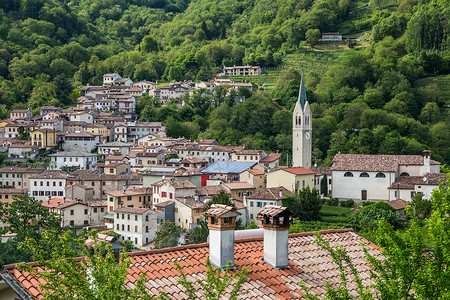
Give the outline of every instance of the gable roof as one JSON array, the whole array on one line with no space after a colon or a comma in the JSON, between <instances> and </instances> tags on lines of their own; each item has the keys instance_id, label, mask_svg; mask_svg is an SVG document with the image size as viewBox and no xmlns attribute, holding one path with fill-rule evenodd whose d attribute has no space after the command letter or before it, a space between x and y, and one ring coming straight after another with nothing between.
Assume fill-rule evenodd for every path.
<instances>
[{"instance_id":1,"label":"gable roof","mask_svg":"<svg viewBox=\"0 0 450 300\"><path fill-rule=\"evenodd\" d=\"M399 165L424 165L424 157L419 155L375 155L353 154L345 154L337 153L333 159L333 164L330 171L352 171L381 172L395 172ZM430 159L430 165L440 165L440 163Z\"/></svg>"},{"instance_id":2,"label":"gable roof","mask_svg":"<svg viewBox=\"0 0 450 300\"><path fill-rule=\"evenodd\" d=\"M296 299L303 298L303 293L297 283L304 281L307 287L321 298L326 290L326 281L336 286L339 282L339 272L329 253L316 245L313 232L289 234L289 268L277 270L263 261L263 237L258 237L235 240L235 267L239 270L246 266L250 271L247 281L242 285L242 292L248 292L245 299ZM178 261L187 277L194 282L194 287L199 298L201 289L195 281L199 279L204 280L206 271L205 261L209 258L209 243L204 243L161 249L128 253L131 263L127 271L126 285L133 289L142 272L146 272L145 279L145 286L152 295L157 295L159 291L164 291L171 297L175 299L185 299L186 295L181 285L176 282L181 278L173 263ZM370 268L367 263L361 243L365 244L370 254L380 258L378 247L350 229L334 229L319 232L334 246L337 244L346 248L365 285L373 284L369 278ZM5 266L6 273L3 277L8 276L8 282L16 283L34 299L42 298L42 293L38 283L43 283L42 279L36 280L27 272L18 270L14 264ZM352 294L356 297L356 284L352 281L348 286ZM224 297L230 297L231 286L226 289ZM34 263L28 263L33 267L38 268Z\"/></svg>"},{"instance_id":3,"label":"gable roof","mask_svg":"<svg viewBox=\"0 0 450 300\"><path fill-rule=\"evenodd\" d=\"M411 204L409 203L411 202L406 201L402 199L398 199L387 202L387 203L396 210L400 210L404 209Z\"/></svg>"},{"instance_id":4,"label":"gable roof","mask_svg":"<svg viewBox=\"0 0 450 300\"><path fill-rule=\"evenodd\" d=\"M260 163L270 163L275 161L281 158L281 153L269 153L265 158L260 161Z\"/></svg>"},{"instance_id":5,"label":"gable roof","mask_svg":"<svg viewBox=\"0 0 450 300\"><path fill-rule=\"evenodd\" d=\"M249 199L274 200L275 201L285 199L287 195L289 195L293 193L284 187L280 186L281 187L273 187L264 189L257 192L252 195L247 197ZM280 196L280 190L282 194L281 198Z\"/></svg>"},{"instance_id":6,"label":"gable roof","mask_svg":"<svg viewBox=\"0 0 450 300\"><path fill-rule=\"evenodd\" d=\"M315 172L311 170L301 167L286 167L282 168L279 168L272 171L271 173L274 172L281 170L297 175L306 175L315 174Z\"/></svg>"},{"instance_id":7,"label":"gable roof","mask_svg":"<svg viewBox=\"0 0 450 300\"><path fill-rule=\"evenodd\" d=\"M446 180L445 173L428 173L424 176L399 176L391 185L388 189L414 189L414 185L433 185L437 186L441 183L445 184Z\"/></svg>"}]
</instances>

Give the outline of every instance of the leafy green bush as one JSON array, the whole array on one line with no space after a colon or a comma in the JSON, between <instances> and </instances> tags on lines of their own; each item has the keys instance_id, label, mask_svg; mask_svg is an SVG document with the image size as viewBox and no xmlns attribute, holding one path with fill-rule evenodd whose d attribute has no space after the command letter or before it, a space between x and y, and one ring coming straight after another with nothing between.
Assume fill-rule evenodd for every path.
<instances>
[{"instance_id":1,"label":"leafy green bush","mask_svg":"<svg viewBox=\"0 0 450 300\"><path fill-rule=\"evenodd\" d=\"M326 200L326 204L332 206L339 206L339 200L336 198L331 198Z\"/></svg>"},{"instance_id":2,"label":"leafy green bush","mask_svg":"<svg viewBox=\"0 0 450 300\"><path fill-rule=\"evenodd\" d=\"M323 230L332 229L351 228L352 226L351 224L343 222L336 222L330 223L332 222L312 221L303 221L296 218L294 218L293 222L290 227L289 229L289 233L309 232Z\"/></svg>"},{"instance_id":3,"label":"leafy green bush","mask_svg":"<svg viewBox=\"0 0 450 300\"><path fill-rule=\"evenodd\" d=\"M371 205L375 203L376 202L368 201L364 201L366 202L362 202L362 205L363 207Z\"/></svg>"},{"instance_id":4,"label":"leafy green bush","mask_svg":"<svg viewBox=\"0 0 450 300\"><path fill-rule=\"evenodd\" d=\"M352 207L354 204L354 200L352 199L347 199L349 200L340 201L340 206L343 207Z\"/></svg>"}]
</instances>

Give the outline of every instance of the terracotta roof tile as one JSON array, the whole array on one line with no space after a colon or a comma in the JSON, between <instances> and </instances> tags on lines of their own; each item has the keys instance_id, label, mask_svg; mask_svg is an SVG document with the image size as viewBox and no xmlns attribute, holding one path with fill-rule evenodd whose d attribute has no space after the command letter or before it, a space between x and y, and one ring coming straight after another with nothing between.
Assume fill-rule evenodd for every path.
<instances>
[{"instance_id":1,"label":"terracotta roof tile","mask_svg":"<svg viewBox=\"0 0 450 300\"><path fill-rule=\"evenodd\" d=\"M417 155L375 155L353 154L345 154L337 153L333 159L333 164L330 170L343 171L352 171L395 172L399 165L424 165L424 157ZM430 159L430 165L439 165L440 163Z\"/></svg>"},{"instance_id":2,"label":"terracotta roof tile","mask_svg":"<svg viewBox=\"0 0 450 300\"><path fill-rule=\"evenodd\" d=\"M410 202L400 199L396 199L388 202L387 203L396 210L400 210L404 209L411 204L410 203Z\"/></svg>"},{"instance_id":3,"label":"terracotta roof tile","mask_svg":"<svg viewBox=\"0 0 450 300\"><path fill-rule=\"evenodd\" d=\"M315 238L311 233L289 234L289 268L276 270L263 261L263 241L261 237L235 241L235 265L238 270L245 266L251 271L247 281L243 285L242 291L247 293L244 297L248 299L295 299L302 298L303 294L298 285L299 281L304 281L308 287L320 297L324 297L325 289L325 284L328 280L333 286L339 283L339 273L337 267L330 258L328 252L315 245ZM179 261L188 279L192 281L197 290L197 296L201 297L198 284L194 282L198 279L204 280L206 268L204 264L209 255L208 243L182 246L171 248L129 253L131 264L126 279L126 285L132 288L142 272L147 272L145 285L152 295L156 295L162 290L175 299L186 299L187 296L177 281L179 277L172 262ZM365 243L369 253L381 257L377 247L349 229L322 231L323 237L334 245L340 245L346 248L356 267L360 271L361 277L366 285L372 284L368 275L370 270L364 258L361 243ZM6 266L7 271L35 300L42 297L36 282L25 272L17 270L14 265ZM350 292L355 296L356 288L355 283L349 284ZM230 294L232 288L228 287L225 293L225 297ZM237 271L232 269L232 273Z\"/></svg>"},{"instance_id":4,"label":"terracotta roof tile","mask_svg":"<svg viewBox=\"0 0 450 300\"><path fill-rule=\"evenodd\" d=\"M260 161L260 163L270 163L275 161L281 158L281 153L271 153L269 154L268 154L265 158Z\"/></svg>"},{"instance_id":5,"label":"terracotta roof tile","mask_svg":"<svg viewBox=\"0 0 450 300\"><path fill-rule=\"evenodd\" d=\"M280 200L284 199L288 195L292 194L292 192L288 190L284 187L271 187L273 188L268 188L255 193L253 195L246 197L249 199L274 200ZM281 190L281 194L280 196L280 192Z\"/></svg>"}]
</instances>

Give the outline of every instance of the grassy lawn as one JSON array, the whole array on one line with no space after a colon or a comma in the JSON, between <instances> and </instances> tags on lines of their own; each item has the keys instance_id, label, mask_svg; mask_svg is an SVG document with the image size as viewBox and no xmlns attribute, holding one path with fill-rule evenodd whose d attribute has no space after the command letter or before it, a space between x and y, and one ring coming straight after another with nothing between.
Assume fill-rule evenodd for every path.
<instances>
[{"instance_id":1,"label":"grassy lawn","mask_svg":"<svg viewBox=\"0 0 450 300\"><path fill-rule=\"evenodd\" d=\"M335 206L322 205L320 212L320 220L324 222L348 222L348 217L346 216L350 213L351 209L351 208Z\"/></svg>"}]
</instances>

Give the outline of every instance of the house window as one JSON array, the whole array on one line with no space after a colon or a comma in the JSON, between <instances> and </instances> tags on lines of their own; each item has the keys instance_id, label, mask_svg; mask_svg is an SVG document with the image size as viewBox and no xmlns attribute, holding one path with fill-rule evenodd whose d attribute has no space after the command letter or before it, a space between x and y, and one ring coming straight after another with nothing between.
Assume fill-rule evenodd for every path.
<instances>
[{"instance_id":1,"label":"house window","mask_svg":"<svg viewBox=\"0 0 450 300\"><path fill-rule=\"evenodd\" d=\"M109 198L110 202L114 202L112 201L114 200L113 197L111 197Z\"/></svg>"},{"instance_id":2,"label":"house window","mask_svg":"<svg viewBox=\"0 0 450 300\"><path fill-rule=\"evenodd\" d=\"M252 201L250 201L250 207L254 207L254 202Z\"/></svg>"},{"instance_id":3,"label":"house window","mask_svg":"<svg viewBox=\"0 0 450 300\"><path fill-rule=\"evenodd\" d=\"M376 178L385 178L386 177L385 174L380 172L381 173L377 173L376 176Z\"/></svg>"},{"instance_id":4,"label":"house window","mask_svg":"<svg viewBox=\"0 0 450 300\"><path fill-rule=\"evenodd\" d=\"M132 197L131 196L127 196L127 201L131 201L132 199Z\"/></svg>"},{"instance_id":5,"label":"house window","mask_svg":"<svg viewBox=\"0 0 450 300\"><path fill-rule=\"evenodd\" d=\"M124 224L122 224L122 231L126 230L124 228Z\"/></svg>"},{"instance_id":6,"label":"house window","mask_svg":"<svg viewBox=\"0 0 450 300\"><path fill-rule=\"evenodd\" d=\"M146 233L150 232L149 231L148 226L146 226Z\"/></svg>"},{"instance_id":7,"label":"house window","mask_svg":"<svg viewBox=\"0 0 450 300\"><path fill-rule=\"evenodd\" d=\"M416 192L415 191L411 191L411 198L413 198L415 196Z\"/></svg>"},{"instance_id":8,"label":"house window","mask_svg":"<svg viewBox=\"0 0 450 300\"><path fill-rule=\"evenodd\" d=\"M254 219L254 215L252 214L250 214L250 219Z\"/></svg>"},{"instance_id":9,"label":"house window","mask_svg":"<svg viewBox=\"0 0 450 300\"><path fill-rule=\"evenodd\" d=\"M128 214L127 219L130 220L130 215L129 216Z\"/></svg>"},{"instance_id":10,"label":"house window","mask_svg":"<svg viewBox=\"0 0 450 300\"><path fill-rule=\"evenodd\" d=\"M130 231L130 225L127 225L127 231Z\"/></svg>"},{"instance_id":11,"label":"house window","mask_svg":"<svg viewBox=\"0 0 450 300\"><path fill-rule=\"evenodd\" d=\"M262 202L257 202L257 207L262 207Z\"/></svg>"},{"instance_id":12,"label":"house window","mask_svg":"<svg viewBox=\"0 0 450 300\"><path fill-rule=\"evenodd\" d=\"M104 208L102 206L101 210L102 214L104 212Z\"/></svg>"},{"instance_id":13,"label":"house window","mask_svg":"<svg viewBox=\"0 0 450 300\"><path fill-rule=\"evenodd\" d=\"M344 177L353 177L353 173L349 172L346 172L344 175Z\"/></svg>"},{"instance_id":14,"label":"house window","mask_svg":"<svg viewBox=\"0 0 450 300\"><path fill-rule=\"evenodd\" d=\"M409 173L405 172L403 172L399 175L402 176L410 176Z\"/></svg>"},{"instance_id":15,"label":"house window","mask_svg":"<svg viewBox=\"0 0 450 300\"><path fill-rule=\"evenodd\" d=\"M70 220L69 224L71 225L69 226L74 226L74 221L72 220Z\"/></svg>"},{"instance_id":16,"label":"house window","mask_svg":"<svg viewBox=\"0 0 450 300\"><path fill-rule=\"evenodd\" d=\"M84 220L84 225L88 225L88 220Z\"/></svg>"},{"instance_id":17,"label":"house window","mask_svg":"<svg viewBox=\"0 0 450 300\"><path fill-rule=\"evenodd\" d=\"M138 242L138 239L136 237L135 239L135 244L139 243Z\"/></svg>"},{"instance_id":18,"label":"house window","mask_svg":"<svg viewBox=\"0 0 450 300\"><path fill-rule=\"evenodd\" d=\"M360 177L367 177L368 179L369 175L369 174L365 172L364 172L360 174Z\"/></svg>"},{"instance_id":19,"label":"house window","mask_svg":"<svg viewBox=\"0 0 450 300\"><path fill-rule=\"evenodd\" d=\"M86 208L84 211L85 216L86 215L88 214L88 210Z\"/></svg>"},{"instance_id":20,"label":"house window","mask_svg":"<svg viewBox=\"0 0 450 300\"><path fill-rule=\"evenodd\" d=\"M137 215L135 215L135 221L139 220L138 219Z\"/></svg>"},{"instance_id":21,"label":"house window","mask_svg":"<svg viewBox=\"0 0 450 300\"><path fill-rule=\"evenodd\" d=\"M94 213L97 213L97 208L95 208L93 209Z\"/></svg>"},{"instance_id":22,"label":"house window","mask_svg":"<svg viewBox=\"0 0 450 300\"><path fill-rule=\"evenodd\" d=\"M135 226L135 232L138 232L138 226Z\"/></svg>"},{"instance_id":23,"label":"house window","mask_svg":"<svg viewBox=\"0 0 450 300\"><path fill-rule=\"evenodd\" d=\"M117 224L116 229L119 230L119 224Z\"/></svg>"},{"instance_id":24,"label":"house window","mask_svg":"<svg viewBox=\"0 0 450 300\"><path fill-rule=\"evenodd\" d=\"M74 215L74 210L70 210L70 215Z\"/></svg>"}]
</instances>

